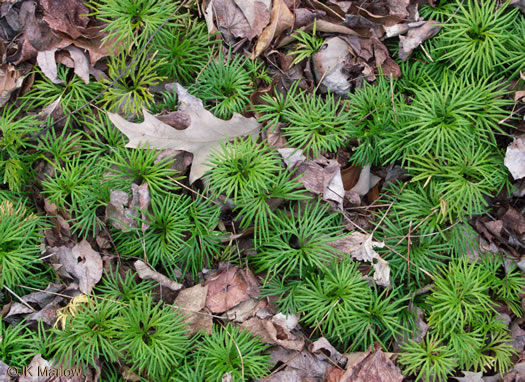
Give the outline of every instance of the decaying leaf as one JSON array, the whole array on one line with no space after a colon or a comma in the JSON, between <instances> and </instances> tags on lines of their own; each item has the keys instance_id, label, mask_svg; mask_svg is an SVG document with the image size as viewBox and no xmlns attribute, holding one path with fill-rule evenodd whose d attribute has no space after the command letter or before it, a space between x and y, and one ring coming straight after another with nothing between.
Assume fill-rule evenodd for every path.
<instances>
[{"instance_id":1,"label":"decaying leaf","mask_svg":"<svg viewBox=\"0 0 525 382\"><path fill-rule=\"evenodd\" d=\"M333 365L325 360L321 360L311 353L305 350L299 352L292 350L288 350L281 347L278 347L273 350L270 353L274 364L281 363L287 365L285 371L288 370L289 372L294 371L291 375L297 375L300 377L299 381L304 381L308 378L313 381L318 380L322 380L325 378L327 370ZM287 381L287 379L277 379L273 381Z\"/></svg>"},{"instance_id":2,"label":"decaying leaf","mask_svg":"<svg viewBox=\"0 0 525 382\"><path fill-rule=\"evenodd\" d=\"M9 64L0 65L0 107L4 106L10 98L12 92L21 87L23 82L24 77L21 74L13 65Z\"/></svg>"},{"instance_id":3,"label":"decaying leaf","mask_svg":"<svg viewBox=\"0 0 525 382\"><path fill-rule=\"evenodd\" d=\"M144 123L131 123L115 113L107 113L110 119L120 131L124 133L130 140L126 147L136 148L147 144L151 148L182 150L193 153L193 161L189 178L191 183L203 176L208 167L204 164L212 150L217 149L222 141L243 135L258 136L260 126L255 118L246 118L236 113L229 121L221 120L205 109L201 100L191 95L180 85L176 83L176 91L181 103L179 110L186 112L190 116L191 123L189 127L183 130L177 130L159 120L148 112L144 110Z\"/></svg>"},{"instance_id":4,"label":"decaying leaf","mask_svg":"<svg viewBox=\"0 0 525 382\"><path fill-rule=\"evenodd\" d=\"M348 81L350 73L343 71L344 66L351 51L349 44L344 40L338 37L333 37L326 40L323 48L316 52L313 56L314 71L316 76L317 81L321 81L321 85L320 89L343 96L347 95L350 90L350 84Z\"/></svg>"},{"instance_id":5,"label":"decaying leaf","mask_svg":"<svg viewBox=\"0 0 525 382\"><path fill-rule=\"evenodd\" d=\"M483 373L481 372L476 372L478 373L466 371L462 371L462 372L464 376L462 377L455 377L453 378L459 382L483 382Z\"/></svg>"},{"instance_id":6,"label":"decaying leaf","mask_svg":"<svg viewBox=\"0 0 525 382\"><path fill-rule=\"evenodd\" d=\"M354 259L371 263L373 265L374 271L373 280L379 285L386 287L390 286L390 268L388 262L380 257L373 248L376 247L382 248L385 244L382 242L376 242L372 240L372 235L355 231L350 234L338 240L331 243L331 246L346 254L350 254Z\"/></svg>"},{"instance_id":7,"label":"decaying leaf","mask_svg":"<svg viewBox=\"0 0 525 382\"><path fill-rule=\"evenodd\" d=\"M399 37L400 41L399 56L404 62L412 52L426 40L436 35L440 31L441 27L439 22L433 20L429 20L423 25L416 28L409 29L407 35Z\"/></svg>"},{"instance_id":8,"label":"decaying leaf","mask_svg":"<svg viewBox=\"0 0 525 382\"><path fill-rule=\"evenodd\" d=\"M90 294L91 290L102 277L103 265L102 259L99 253L93 250L91 246L86 240L83 240L72 248L64 246L52 249L59 264L67 274L79 281L79 288L82 293L86 294Z\"/></svg>"},{"instance_id":9,"label":"decaying leaf","mask_svg":"<svg viewBox=\"0 0 525 382\"><path fill-rule=\"evenodd\" d=\"M241 327L249 331L254 335L259 336L263 342L274 345L279 345L286 349L299 351L303 350L305 343L304 338L300 338L292 334L288 329L281 326L271 320L265 319L261 319L257 317L253 317L241 324Z\"/></svg>"},{"instance_id":10,"label":"decaying leaf","mask_svg":"<svg viewBox=\"0 0 525 382\"><path fill-rule=\"evenodd\" d=\"M264 27L270 22L270 14L271 0L210 0L205 11L209 32L213 31L214 22L218 29L239 38L247 38L250 40L262 33Z\"/></svg>"},{"instance_id":11,"label":"decaying leaf","mask_svg":"<svg viewBox=\"0 0 525 382\"><path fill-rule=\"evenodd\" d=\"M82 0L40 0L40 3L44 11L44 15L43 19L53 30L65 33L74 39L81 37L85 32L90 18L86 16L89 12L89 8L87 8Z\"/></svg>"},{"instance_id":12,"label":"decaying leaf","mask_svg":"<svg viewBox=\"0 0 525 382\"><path fill-rule=\"evenodd\" d=\"M32 371L33 377L29 374L22 376L17 380L20 382L45 382L49 380L49 376L41 375L45 373L39 373L38 370L50 370L54 367L52 363L44 359L40 353L37 353L33 358L28 366L28 370Z\"/></svg>"},{"instance_id":13,"label":"decaying leaf","mask_svg":"<svg viewBox=\"0 0 525 382\"><path fill-rule=\"evenodd\" d=\"M182 289L177 296L173 305L180 308L185 318L185 320L190 331L188 335L193 335L201 331L211 334L213 324L211 315L200 311L205 307L208 288L206 285L198 284L190 288Z\"/></svg>"},{"instance_id":14,"label":"decaying leaf","mask_svg":"<svg viewBox=\"0 0 525 382\"><path fill-rule=\"evenodd\" d=\"M525 137L515 137L513 142L507 147L507 149L504 161L505 166L507 167L515 180L517 180L525 177Z\"/></svg>"},{"instance_id":15,"label":"decaying leaf","mask_svg":"<svg viewBox=\"0 0 525 382\"><path fill-rule=\"evenodd\" d=\"M136 270L140 278L146 280L152 280L158 282L162 286L166 287L174 291L180 290L182 288L182 284L180 284L170 279L166 276L160 273L153 270L148 265L138 259L134 264Z\"/></svg>"},{"instance_id":16,"label":"decaying leaf","mask_svg":"<svg viewBox=\"0 0 525 382\"><path fill-rule=\"evenodd\" d=\"M338 382L401 382L404 378L399 369L390 358L391 354L385 353L378 349L372 353L367 352L361 353L358 358L358 362L351 362L349 359L347 369Z\"/></svg>"},{"instance_id":17,"label":"decaying leaf","mask_svg":"<svg viewBox=\"0 0 525 382\"><path fill-rule=\"evenodd\" d=\"M321 157L316 160L310 161L305 161L297 165L297 174L302 174L299 180L304 186L308 190L322 196L324 200L328 200L336 202L339 207L342 207L345 192L341 176L340 165L336 160L331 160Z\"/></svg>"},{"instance_id":18,"label":"decaying leaf","mask_svg":"<svg viewBox=\"0 0 525 382\"><path fill-rule=\"evenodd\" d=\"M269 47L273 39L277 37L287 29L291 28L294 23L294 16L289 9L283 0L274 0L273 3L270 16L270 24L263 30L258 39L253 52L252 58L258 57L265 49Z\"/></svg>"},{"instance_id":19,"label":"decaying leaf","mask_svg":"<svg viewBox=\"0 0 525 382\"><path fill-rule=\"evenodd\" d=\"M208 294L206 303L206 307L213 313L223 313L251 297L258 297L259 291L256 279L249 269L241 269L237 267L230 266L223 270L206 282L208 289Z\"/></svg>"}]
</instances>

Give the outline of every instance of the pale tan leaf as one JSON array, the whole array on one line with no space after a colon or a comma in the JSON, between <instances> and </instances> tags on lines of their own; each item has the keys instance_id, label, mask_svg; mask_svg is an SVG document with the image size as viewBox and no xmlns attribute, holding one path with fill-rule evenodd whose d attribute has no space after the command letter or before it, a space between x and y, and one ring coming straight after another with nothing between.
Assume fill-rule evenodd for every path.
<instances>
[{"instance_id":1,"label":"pale tan leaf","mask_svg":"<svg viewBox=\"0 0 525 382\"><path fill-rule=\"evenodd\" d=\"M151 148L182 150L193 153L193 161L189 178L191 183L203 176L208 168L205 164L211 151L220 147L222 141L244 135L257 136L260 129L260 125L255 118L246 118L236 112L229 121L222 120L216 117L204 108L201 100L191 95L180 85L176 83L176 88L181 104L179 110L186 112L189 116L191 123L189 127L183 130L177 130L162 122L144 109L144 123L131 123L117 114L107 112L108 116L118 129L124 133L130 140L126 147L137 148L148 144Z\"/></svg>"},{"instance_id":2,"label":"pale tan leaf","mask_svg":"<svg viewBox=\"0 0 525 382\"><path fill-rule=\"evenodd\" d=\"M292 27L294 22L294 16L284 2L280 0L274 0L270 16L270 23L262 32L255 46L252 58L258 57L265 49L269 47L273 39L281 34L287 29Z\"/></svg>"}]
</instances>

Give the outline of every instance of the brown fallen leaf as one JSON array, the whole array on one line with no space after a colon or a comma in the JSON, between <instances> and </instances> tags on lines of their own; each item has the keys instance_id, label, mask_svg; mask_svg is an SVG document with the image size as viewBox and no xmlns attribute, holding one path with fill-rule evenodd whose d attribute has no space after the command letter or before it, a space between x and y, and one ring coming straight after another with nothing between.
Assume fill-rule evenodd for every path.
<instances>
[{"instance_id":1,"label":"brown fallen leaf","mask_svg":"<svg viewBox=\"0 0 525 382\"><path fill-rule=\"evenodd\" d=\"M211 151L219 148L222 141L243 135L258 136L260 125L255 118L247 118L236 113L229 121L221 120L205 109L201 100L191 95L181 85L176 85L177 94L181 103L179 110L187 113L191 121L190 126L183 130L177 130L159 120L144 109L144 123L131 123L115 113L107 113L110 119L120 131L124 133L130 140L126 147L136 148L148 143L151 148L183 150L193 153L193 161L189 177L191 183L203 176L208 167L204 165Z\"/></svg>"},{"instance_id":2,"label":"brown fallen leaf","mask_svg":"<svg viewBox=\"0 0 525 382\"><path fill-rule=\"evenodd\" d=\"M206 282L208 289L208 294L206 304L206 308L213 313L223 313L251 297L258 297L259 289L255 278L249 269L241 269L238 267L230 267L221 271Z\"/></svg>"},{"instance_id":3,"label":"brown fallen leaf","mask_svg":"<svg viewBox=\"0 0 525 382\"><path fill-rule=\"evenodd\" d=\"M310 345L309 346L309 350L313 353L321 353L328 354L331 360L337 363L342 358L342 354L335 349L325 337L321 337Z\"/></svg>"},{"instance_id":4,"label":"brown fallen leaf","mask_svg":"<svg viewBox=\"0 0 525 382\"><path fill-rule=\"evenodd\" d=\"M515 180L521 179L525 177L525 137L515 137L513 141L507 148L504 163L509 170L511 174Z\"/></svg>"},{"instance_id":5,"label":"brown fallen leaf","mask_svg":"<svg viewBox=\"0 0 525 382\"><path fill-rule=\"evenodd\" d=\"M205 15L208 26L209 32L212 33L216 24L217 29L223 30L225 34L234 36L240 38L246 38L250 40L262 33L264 27L270 22L270 14L271 0L210 0L206 6Z\"/></svg>"},{"instance_id":6,"label":"brown fallen leaf","mask_svg":"<svg viewBox=\"0 0 525 382\"><path fill-rule=\"evenodd\" d=\"M285 328L267 319L261 319L257 317L253 317L239 325L257 337L258 335L262 341L269 344L277 345L289 350L302 351L305 345L305 340L294 335Z\"/></svg>"},{"instance_id":7,"label":"brown fallen leaf","mask_svg":"<svg viewBox=\"0 0 525 382\"><path fill-rule=\"evenodd\" d=\"M85 294L90 294L91 290L102 277L103 265L102 259L99 253L93 250L91 246L86 240L83 240L72 248L62 246L53 250L56 258L58 260L58 264L62 266L64 271L72 277L78 279L80 291Z\"/></svg>"},{"instance_id":8,"label":"brown fallen leaf","mask_svg":"<svg viewBox=\"0 0 525 382\"><path fill-rule=\"evenodd\" d=\"M407 18L409 15L408 7L410 3L410 0L388 0L387 2L389 9L389 13L392 15L397 15L403 18Z\"/></svg>"},{"instance_id":9,"label":"brown fallen leaf","mask_svg":"<svg viewBox=\"0 0 525 382\"><path fill-rule=\"evenodd\" d=\"M425 24L416 28L409 29L407 35L399 37L400 41L399 57L404 61L408 58L411 53L426 40L436 35L441 29L440 23L431 19L430 21L425 22Z\"/></svg>"},{"instance_id":10,"label":"brown fallen leaf","mask_svg":"<svg viewBox=\"0 0 525 382\"><path fill-rule=\"evenodd\" d=\"M329 160L323 157L321 157L316 160L310 161L306 161L296 164L297 171L297 175L300 175L299 180L307 190L322 196L323 200L328 200L336 202L339 207L342 207L345 192L344 190L339 163L335 160Z\"/></svg>"},{"instance_id":11,"label":"brown fallen leaf","mask_svg":"<svg viewBox=\"0 0 525 382\"><path fill-rule=\"evenodd\" d=\"M294 16L285 3L281 0L274 0L273 3L270 15L270 24L263 30L258 39L251 58L256 58L265 50L269 47L273 39L277 37L287 29L291 28L294 23Z\"/></svg>"},{"instance_id":12,"label":"brown fallen leaf","mask_svg":"<svg viewBox=\"0 0 525 382\"><path fill-rule=\"evenodd\" d=\"M373 248L376 247L382 248L385 244L382 242L376 242L372 240L372 235L355 231L350 234L329 244L329 245L343 253L350 254L354 259L371 263L373 265L374 271L373 280L379 285L386 287L390 286L390 268L388 262L380 257Z\"/></svg>"},{"instance_id":13,"label":"brown fallen leaf","mask_svg":"<svg viewBox=\"0 0 525 382\"><path fill-rule=\"evenodd\" d=\"M57 50L56 48L51 50L41 51L37 52L37 63L45 76L52 82L58 84L64 83L64 81L58 78L58 72L57 63L55 57Z\"/></svg>"},{"instance_id":14,"label":"brown fallen leaf","mask_svg":"<svg viewBox=\"0 0 525 382\"><path fill-rule=\"evenodd\" d=\"M84 5L84 1L80 0L40 0L40 4L44 10L44 14L43 18L53 30L65 33L75 40L84 34L89 21L89 17L85 16L90 10Z\"/></svg>"},{"instance_id":15,"label":"brown fallen leaf","mask_svg":"<svg viewBox=\"0 0 525 382\"><path fill-rule=\"evenodd\" d=\"M350 363L345 372L342 376L339 382L401 382L404 378L399 369L393 362L387 354L378 349L371 354L363 353L367 356L358 362Z\"/></svg>"},{"instance_id":16,"label":"brown fallen leaf","mask_svg":"<svg viewBox=\"0 0 525 382\"><path fill-rule=\"evenodd\" d=\"M55 366L52 363L44 359L40 353L37 353L32 359L27 368L30 371L34 374L32 376L28 373L25 375L19 377L18 382L46 382L49 380L49 376L42 375L39 371L50 370Z\"/></svg>"},{"instance_id":17,"label":"brown fallen leaf","mask_svg":"<svg viewBox=\"0 0 525 382\"><path fill-rule=\"evenodd\" d=\"M0 107L3 107L9 100L13 91L21 87L23 82L24 78L18 70L13 65L9 64L0 65Z\"/></svg>"},{"instance_id":18,"label":"brown fallen leaf","mask_svg":"<svg viewBox=\"0 0 525 382\"><path fill-rule=\"evenodd\" d=\"M157 282L161 285L174 291L178 291L182 288L182 284L180 284L168 278L167 276L163 275L156 271L152 269L145 263L139 260L137 260L134 264L136 270L140 278L146 280L152 280Z\"/></svg>"},{"instance_id":19,"label":"brown fallen leaf","mask_svg":"<svg viewBox=\"0 0 525 382\"><path fill-rule=\"evenodd\" d=\"M134 200L125 192L121 190L110 190L110 200L106 208L105 216L107 221L111 222L112 226L124 232L130 232L132 229L137 227L138 205L138 200Z\"/></svg>"},{"instance_id":20,"label":"brown fallen leaf","mask_svg":"<svg viewBox=\"0 0 525 382\"><path fill-rule=\"evenodd\" d=\"M306 378L310 378L310 380L323 380L325 377L328 369L333 365L325 360L321 360L311 353L305 350L299 352L292 350L285 349L281 347L276 347L270 351L270 355L272 358L273 365L280 363L288 365L285 370L295 370L297 374L301 377L300 381L306 381Z\"/></svg>"},{"instance_id":21,"label":"brown fallen leaf","mask_svg":"<svg viewBox=\"0 0 525 382\"><path fill-rule=\"evenodd\" d=\"M211 335L213 325L212 316L209 314L198 313L205 307L208 290L208 286L199 284L190 288L182 289L177 296L173 305L180 308L185 317L185 321L190 330L189 335L192 336L201 331Z\"/></svg>"}]
</instances>

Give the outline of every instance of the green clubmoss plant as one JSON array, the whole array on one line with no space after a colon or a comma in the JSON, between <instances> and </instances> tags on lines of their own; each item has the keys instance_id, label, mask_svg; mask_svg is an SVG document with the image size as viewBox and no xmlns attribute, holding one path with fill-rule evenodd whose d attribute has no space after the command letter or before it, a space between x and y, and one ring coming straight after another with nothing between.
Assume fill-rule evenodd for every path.
<instances>
[{"instance_id":1,"label":"green clubmoss plant","mask_svg":"<svg viewBox=\"0 0 525 382\"><path fill-rule=\"evenodd\" d=\"M274 86L272 97L269 93L265 93L260 97L263 103L254 105L255 112L261 115L257 118L259 122L264 123L266 128L270 128L272 132L279 123L285 123L286 119L284 115L285 110L292 107L292 101L297 93L297 87L300 81L295 81L285 93L280 93Z\"/></svg>"},{"instance_id":2,"label":"green clubmoss plant","mask_svg":"<svg viewBox=\"0 0 525 382\"><path fill-rule=\"evenodd\" d=\"M108 45L113 46L122 45L131 51L132 48L141 48L153 35L158 29L160 34L167 34L167 29L178 25L176 19L173 14L178 6L179 2L167 0L91 0L85 4L90 7L93 11L89 16L95 16L100 21L107 23L103 30L106 34L103 41ZM165 29L159 29L164 24Z\"/></svg>"},{"instance_id":3,"label":"green clubmoss plant","mask_svg":"<svg viewBox=\"0 0 525 382\"><path fill-rule=\"evenodd\" d=\"M38 126L39 122L35 117L27 115L25 116L21 115L22 108L15 109L13 106L5 106L2 111L0 117L0 131L1 135L0 146L0 182L8 185L9 189L17 192L21 191L24 185L28 184L32 174L31 167L34 157L27 149L30 135L39 130Z\"/></svg>"},{"instance_id":4,"label":"green clubmoss plant","mask_svg":"<svg viewBox=\"0 0 525 382\"><path fill-rule=\"evenodd\" d=\"M351 119L351 115L332 94L328 94L325 98L317 94L312 94L302 91L297 96L290 100L291 107L284 110L283 114L287 124L281 127L281 131L288 141L290 145L303 149L308 157L313 158L324 152L335 152L349 138L352 126Z\"/></svg>"},{"instance_id":5,"label":"green clubmoss plant","mask_svg":"<svg viewBox=\"0 0 525 382\"><path fill-rule=\"evenodd\" d=\"M329 244L341 237L342 228L340 224L340 215L329 213L327 204L311 202L302 207L300 203L296 203L287 210L278 210L270 223L268 240L262 242L253 258L253 263L257 272L268 271L268 279L280 273L284 277L294 274L302 278L314 270L321 270L326 269L331 261L337 256L338 252Z\"/></svg>"},{"instance_id":6,"label":"green clubmoss plant","mask_svg":"<svg viewBox=\"0 0 525 382\"><path fill-rule=\"evenodd\" d=\"M312 33L310 34L301 29L297 29L292 36L297 42L292 51L287 54L295 57L291 64L292 66L297 64L301 62L315 53L321 48L324 43L324 39L317 36L316 31L317 24L315 19L313 26Z\"/></svg>"},{"instance_id":7,"label":"green clubmoss plant","mask_svg":"<svg viewBox=\"0 0 525 382\"><path fill-rule=\"evenodd\" d=\"M190 84L194 82L201 69L205 67L208 62L211 55L211 47L220 42L209 35L205 23L193 20L186 23L188 24L181 28L174 28L156 38L153 46L153 50L157 51L157 57L163 60L162 64L159 68L159 74L166 76L168 80Z\"/></svg>"},{"instance_id":8,"label":"green clubmoss plant","mask_svg":"<svg viewBox=\"0 0 525 382\"><path fill-rule=\"evenodd\" d=\"M247 229L253 225L254 231L254 242L256 244L269 239L269 225L275 216L275 211L281 201L300 200L307 200L310 198L305 194L305 190L300 189L301 183L294 179L291 179L291 175L287 171L283 171L268 183L266 189L257 189L252 192L246 192L242 193L238 200L235 210L240 218L240 224L243 229Z\"/></svg>"},{"instance_id":9,"label":"green clubmoss plant","mask_svg":"<svg viewBox=\"0 0 525 382\"><path fill-rule=\"evenodd\" d=\"M180 174L176 170L170 167L176 159L172 157L158 158L159 154L158 150L143 147L133 149L127 148L115 148L113 155L105 158L105 167L109 172L107 178L113 186L113 189L120 189L129 192L131 183L135 183L139 185L147 183L151 194L163 194L179 188L173 180L177 178Z\"/></svg>"},{"instance_id":10,"label":"green clubmoss plant","mask_svg":"<svg viewBox=\"0 0 525 382\"><path fill-rule=\"evenodd\" d=\"M175 255L175 262L182 265L182 269L190 271L196 279L198 274L204 267L210 268L215 257L223 250L223 246L222 242L223 234L216 229L219 223L221 211L220 207L212 202L201 197L197 197L192 201L188 201L187 222L184 244ZM183 195L182 197L190 200L189 196Z\"/></svg>"},{"instance_id":11,"label":"green clubmoss plant","mask_svg":"<svg viewBox=\"0 0 525 382\"><path fill-rule=\"evenodd\" d=\"M76 367L80 366L84 368L89 366L97 367L96 362L97 358L111 362L116 362L120 354L120 349L116 346L115 341L116 332L113 327L113 320L118 309L115 309L115 303L102 301L95 299L91 299L74 315L68 315L65 320L65 325L62 329L54 328L53 332L55 336L51 344L51 350L55 352L55 359L60 362L64 362L67 367Z\"/></svg>"},{"instance_id":12,"label":"green clubmoss plant","mask_svg":"<svg viewBox=\"0 0 525 382\"><path fill-rule=\"evenodd\" d=\"M249 195L257 191L266 189L276 178L281 169L281 161L277 152L262 143L258 143L250 138L246 139L238 139L229 143L223 143L219 149L212 152L207 164L210 168L206 173L205 177L209 190L216 195L223 195L236 201L241 195L245 194Z\"/></svg>"},{"instance_id":13,"label":"green clubmoss plant","mask_svg":"<svg viewBox=\"0 0 525 382\"><path fill-rule=\"evenodd\" d=\"M420 343L410 340L406 344L402 346L402 351L398 362L404 366L404 372L409 375L415 375L416 380L428 382L433 381L443 382L447 380L447 376L451 374L457 365L454 355L454 352L435 335L427 335Z\"/></svg>"},{"instance_id":14,"label":"green clubmoss plant","mask_svg":"<svg viewBox=\"0 0 525 382\"><path fill-rule=\"evenodd\" d=\"M523 316L523 310L521 306L521 300L519 296L525 289L525 278L523 278L519 269L515 263L511 263L505 264L505 260L503 256L496 254L486 254L483 258L482 264L491 275L491 292L498 300L502 301L509 306L515 315L519 317Z\"/></svg>"},{"instance_id":15,"label":"green clubmoss plant","mask_svg":"<svg viewBox=\"0 0 525 382\"><path fill-rule=\"evenodd\" d=\"M413 175L413 181L421 181L425 182L433 178L436 182L437 188L441 194L443 214L452 222L458 219L468 219L474 215L483 213L488 205L485 196L493 196L508 184L508 177L503 162L502 156L493 147L480 145L476 147L472 144L468 144L460 151L452 151L448 154L434 157L421 155L409 157L410 164L408 168Z\"/></svg>"},{"instance_id":16,"label":"green clubmoss plant","mask_svg":"<svg viewBox=\"0 0 525 382\"><path fill-rule=\"evenodd\" d=\"M442 23L446 21L457 9L457 5L454 0L438 0L434 6L427 4L422 5L419 11L420 16L426 20L434 20L438 21Z\"/></svg>"},{"instance_id":17,"label":"green clubmoss plant","mask_svg":"<svg viewBox=\"0 0 525 382\"><path fill-rule=\"evenodd\" d=\"M149 55L147 51L130 61L124 53L115 56L111 56L108 63L108 77L104 80L108 86L103 96L103 105L109 110L115 112L120 112L126 115L141 115L143 107L148 107L153 101L153 95L148 88L157 85L166 78L158 74L159 67L164 64L163 60L156 57L156 54Z\"/></svg>"},{"instance_id":18,"label":"green clubmoss plant","mask_svg":"<svg viewBox=\"0 0 525 382\"><path fill-rule=\"evenodd\" d=\"M516 9L508 9L509 1L497 8L497 2L489 0L470 0L463 2L458 0L456 6L460 9L443 28L439 36L443 44L440 48L442 52L441 60L450 60L459 73L472 77L489 77L500 62L505 61L510 53L508 44L512 37L512 29L520 12Z\"/></svg>"},{"instance_id":19,"label":"green clubmoss plant","mask_svg":"<svg viewBox=\"0 0 525 382\"><path fill-rule=\"evenodd\" d=\"M47 281L41 278L39 267L42 263L40 259L41 251L41 235L40 231L48 226L43 218L33 213L26 204L20 201L13 202L3 197L0 200L0 287L6 286L12 289L17 285L34 286L39 286Z\"/></svg>"},{"instance_id":20,"label":"green clubmoss plant","mask_svg":"<svg viewBox=\"0 0 525 382\"><path fill-rule=\"evenodd\" d=\"M72 229L82 236L93 235L98 231L103 228L104 224L98 215L98 209L105 206L109 200L109 186L106 182L102 182L103 172L104 166L97 166L93 160L88 160L79 157L75 157L61 166L56 166L54 177L47 174L42 182L43 193L51 203L56 203L57 207L65 211L72 219Z\"/></svg>"},{"instance_id":21,"label":"green clubmoss plant","mask_svg":"<svg viewBox=\"0 0 525 382\"><path fill-rule=\"evenodd\" d=\"M453 152L462 151L464 146L473 143L479 145L496 145L495 132L503 132L499 123L509 114L503 109L510 104L504 97L506 91L501 85L483 80L475 82L450 74L441 76L441 81L416 90L412 104L399 110L401 124L384 138L384 157L392 161L399 159L406 160L408 155L415 154L419 155L432 154L438 156L448 157Z\"/></svg>"},{"instance_id":22,"label":"green clubmoss plant","mask_svg":"<svg viewBox=\"0 0 525 382\"><path fill-rule=\"evenodd\" d=\"M355 263L346 260L339 263L332 263L329 268L325 267L325 272L318 274L313 274L302 281L295 292L295 298L299 311L304 314L301 320L319 334L325 336L330 340L340 343L347 343L349 339L348 330L349 319L355 318L355 311L365 311L371 300L372 293L367 281L364 280Z\"/></svg>"},{"instance_id":23,"label":"green clubmoss plant","mask_svg":"<svg viewBox=\"0 0 525 382\"><path fill-rule=\"evenodd\" d=\"M197 347L196 357L201 360L206 376L206 381L215 382L220 382L226 374L231 373L231 380L234 382L241 382L248 381L254 378L262 378L268 375L270 371L271 357L263 352L270 347L255 337L247 330L242 330L229 324L218 329L215 324L212 335L204 337Z\"/></svg>"},{"instance_id":24,"label":"green clubmoss plant","mask_svg":"<svg viewBox=\"0 0 525 382\"><path fill-rule=\"evenodd\" d=\"M95 288L97 295L99 295L106 299L119 302L128 303L133 300L151 292L155 285L152 281L142 280L137 283L135 275L131 270L126 271L123 277L118 267L114 268L110 268L101 281ZM114 304L114 309L123 308L125 304Z\"/></svg>"},{"instance_id":25,"label":"green clubmoss plant","mask_svg":"<svg viewBox=\"0 0 525 382\"><path fill-rule=\"evenodd\" d=\"M62 83L54 83L38 69L35 70L41 78L35 81L30 91L21 98L29 103L30 107L34 109L40 109L45 107L57 101L65 117L65 125L68 126L71 121L79 122L81 116L90 113L90 108L86 105L103 91L103 86L101 82L91 80L88 85L70 69L62 65L58 65L57 74L58 79ZM82 107L84 108L74 114L70 113Z\"/></svg>"},{"instance_id":26,"label":"green clubmoss plant","mask_svg":"<svg viewBox=\"0 0 525 382\"><path fill-rule=\"evenodd\" d=\"M189 207L191 200L182 195L174 194L168 194L159 196L153 196L151 202L151 211L141 211L145 216L145 220L137 218L138 223L146 224L150 227L143 232L138 228L130 228L128 232L119 231L114 234L115 243L121 254L127 256L133 256L143 258L145 253L149 262L153 267L160 263L166 267L171 267L175 265L175 260L180 250L185 244L185 233L189 225Z\"/></svg>"},{"instance_id":27,"label":"green clubmoss plant","mask_svg":"<svg viewBox=\"0 0 525 382\"><path fill-rule=\"evenodd\" d=\"M128 307L122 310L113 322L113 328L119 332L114 345L123 352L125 361L131 365L130 371L135 371L155 379L169 375L173 369L179 365L188 349L190 342L187 334L188 330L184 321L183 315L172 307L159 302L155 304L150 295L147 294L130 302Z\"/></svg>"},{"instance_id":28,"label":"green clubmoss plant","mask_svg":"<svg viewBox=\"0 0 525 382\"><path fill-rule=\"evenodd\" d=\"M379 165L382 161L382 140L385 135L389 134L397 123L396 108L399 109L399 105L400 101L398 96L391 94L390 84L385 78L379 77L376 85L369 84L365 81L362 88L356 89L354 93L350 95L350 99L348 111L351 118L350 137L357 139L358 147L354 147L352 156L350 160L352 164L360 166L371 165Z\"/></svg>"},{"instance_id":29,"label":"green clubmoss plant","mask_svg":"<svg viewBox=\"0 0 525 382\"><path fill-rule=\"evenodd\" d=\"M193 95L201 99L208 108L212 112L218 117L224 119L228 119L232 117L234 113L244 113L250 102L249 96L254 90L253 83L251 79L250 73L246 68L246 59L239 55L232 55L231 51L226 58L220 49L217 59L212 59L202 70L197 79L195 84L188 89Z\"/></svg>"},{"instance_id":30,"label":"green clubmoss plant","mask_svg":"<svg viewBox=\"0 0 525 382\"><path fill-rule=\"evenodd\" d=\"M38 352L34 345L35 345L35 336L33 332L27 328L23 322L13 326L7 324L2 320L0 320L0 360L4 363L11 367L21 368L25 366L28 366L31 360Z\"/></svg>"},{"instance_id":31,"label":"green clubmoss plant","mask_svg":"<svg viewBox=\"0 0 525 382\"><path fill-rule=\"evenodd\" d=\"M448 266L443 266L441 274L434 278L434 288L427 300L432 309L429 316L428 322L440 335L444 336L453 331L461 330L467 326L475 324L488 315L493 315L495 311L489 294L490 285L490 274L478 264L469 264L467 257L461 257L460 259L449 262Z\"/></svg>"}]
</instances>

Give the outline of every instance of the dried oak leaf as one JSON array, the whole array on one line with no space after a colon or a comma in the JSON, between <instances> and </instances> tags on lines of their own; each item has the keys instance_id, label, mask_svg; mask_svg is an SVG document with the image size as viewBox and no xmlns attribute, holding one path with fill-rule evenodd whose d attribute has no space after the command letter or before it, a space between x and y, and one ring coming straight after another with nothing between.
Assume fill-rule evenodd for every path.
<instances>
[{"instance_id":1,"label":"dried oak leaf","mask_svg":"<svg viewBox=\"0 0 525 382\"><path fill-rule=\"evenodd\" d=\"M214 32L214 20L218 29L239 38L247 38L250 40L262 33L264 27L270 22L270 14L271 0L210 0L206 8L205 16L209 32Z\"/></svg>"},{"instance_id":2,"label":"dried oak leaf","mask_svg":"<svg viewBox=\"0 0 525 382\"><path fill-rule=\"evenodd\" d=\"M399 369L387 355L379 349L370 354L367 354L365 358L356 363L349 362L347 369L339 381L340 382L401 382L404 378Z\"/></svg>"},{"instance_id":3,"label":"dried oak leaf","mask_svg":"<svg viewBox=\"0 0 525 382\"><path fill-rule=\"evenodd\" d=\"M373 248L376 247L382 248L385 244L382 242L374 242L371 234L365 234L355 231L350 234L340 239L330 243L332 247L344 253L349 254L355 259L361 261L369 262L373 265L374 271L373 280L379 285L386 287L390 286L390 268L388 262L380 257Z\"/></svg>"},{"instance_id":4,"label":"dried oak leaf","mask_svg":"<svg viewBox=\"0 0 525 382\"><path fill-rule=\"evenodd\" d=\"M86 294L90 294L91 290L102 277L103 267L102 259L99 253L93 250L91 246L86 240L83 240L72 248L62 246L56 249L55 255L58 260L58 263L62 266L64 271L71 276L79 280L79 288L82 293Z\"/></svg>"},{"instance_id":5,"label":"dried oak leaf","mask_svg":"<svg viewBox=\"0 0 525 382\"><path fill-rule=\"evenodd\" d=\"M205 307L214 313L223 313L251 297L258 297L259 291L256 279L249 269L241 269L238 267L230 267L220 272L205 283L208 287L208 293Z\"/></svg>"},{"instance_id":6,"label":"dried oak leaf","mask_svg":"<svg viewBox=\"0 0 525 382\"><path fill-rule=\"evenodd\" d=\"M108 112L108 116L118 129L124 133L130 140L126 147L136 148L148 143L150 148L183 150L193 153L193 161L189 177L191 183L203 176L208 167L204 164L212 150L219 149L221 141L244 135L258 136L260 125L255 118L248 118L236 113L229 121L221 120L205 109L201 100L191 95L180 85L176 83L176 91L181 103L179 110L187 113L191 121L190 126L183 130L177 130L159 120L148 112L144 110L144 123L132 123L116 114Z\"/></svg>"}]
</instances>

